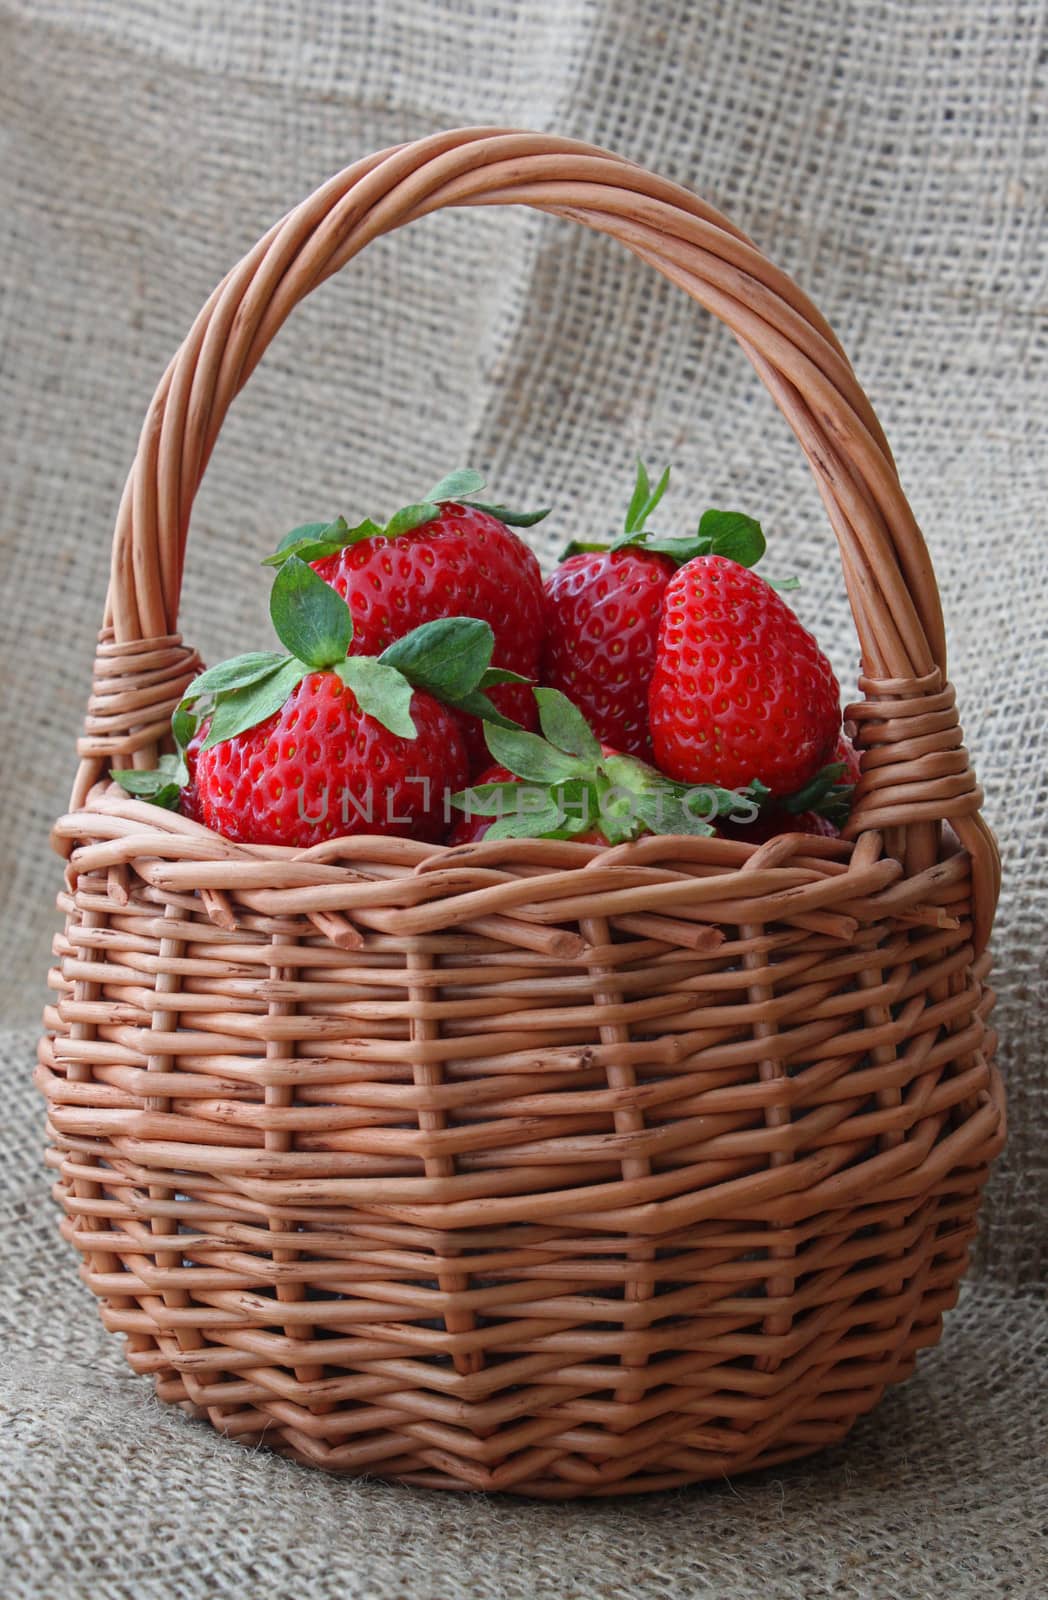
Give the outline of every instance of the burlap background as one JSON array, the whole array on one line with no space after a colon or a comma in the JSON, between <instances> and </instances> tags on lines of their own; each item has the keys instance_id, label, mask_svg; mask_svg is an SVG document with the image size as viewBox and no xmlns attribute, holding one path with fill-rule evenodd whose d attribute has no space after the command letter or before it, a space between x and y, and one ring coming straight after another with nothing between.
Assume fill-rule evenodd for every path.
<instances>
[{"instance_id":1,"label":"burlap background","mask_svg":"<svg viewBox=\"0 0 1048 1600\"><path fill-rule=\"evenodd\" d=\"M1047 1099L1045 1088L1045 640L1048 567L1044 469L1048 7L1043 0L517 0L374 3L274 0L188 7L178 0L0 0L0 392L4 413L0 846L0 1011L5 1019L3 1286L8 1575L18 1596L323 1595L396 1597L637 1596L1041 1596L1046 1590L1043 1372ZM59 873L45 834L65 798L104 587L109 529L142 414L158 373L214 281L288 205L359 153L442 126L486 121L554 129L613 147L705 192L797 275L837 326L887 429L940 572L966 729L1005 853L1006 883L996 942L1013 1135L988 1201L978 1277L941 1346L842 1450L769 1477L621 1506L534 1507L335 1482L235 1447L157 1407L107 1338L59 1240L38 1154L42 1114L28 1083ZM776 544L775 565L805 579L798 605L853 681L856 656L830 533L792 439L726 334L610 243L524 212L439 216L377 247L299 313L236 406L197 507L183 629L212 659L262 642L265 587L253 561L294 521L398 505L450 464L477 463L501 496L539 496L562 508L537 541L543 554L618 515L634 451L676 464L675 511L733 502L761 515Z\"/></svg>"}]
</instances>

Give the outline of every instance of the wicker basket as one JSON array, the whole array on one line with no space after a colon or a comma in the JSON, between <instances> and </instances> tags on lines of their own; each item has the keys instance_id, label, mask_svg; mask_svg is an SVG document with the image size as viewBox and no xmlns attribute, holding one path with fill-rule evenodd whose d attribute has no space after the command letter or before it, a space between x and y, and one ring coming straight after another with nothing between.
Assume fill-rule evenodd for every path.
<instances>
[{"instance_id":1,"label":"wicker basket","mask_svg":"<svg viewBox=\"0 0 1048 1600\"><path fill-rule=\"evenodd\" d=\"M65 1228L109 1330L123 1334L131 1367L223 1432L323 1467L423 1484L562 1497L657 1489L783 1461L838 1440L935 1339L966 1265L981 1188L1005 1126L985 982L1000 866L959 730L933 571L877 420L830 328L791 281L697 197L607 152L543 135L482 129L446 133L358 161L280 221L215 290L162 380L148 414L116 526L110 593L71 810L55 827L68 867L39 1075ZM568 842L488 842L458 850L379 838L340 839L307 851L237 846L184 819L129 798L106 778L111 763L151 765L198 660L176 632L184 547L193 498L228 407L296 303L376 237L446 205L525 203L614 236L729 325L797 434L837 535L864 662L855 719L864 763L848 842L787 835L760 846L665 836L610 849Z\"/></svg>"}]
</instances>

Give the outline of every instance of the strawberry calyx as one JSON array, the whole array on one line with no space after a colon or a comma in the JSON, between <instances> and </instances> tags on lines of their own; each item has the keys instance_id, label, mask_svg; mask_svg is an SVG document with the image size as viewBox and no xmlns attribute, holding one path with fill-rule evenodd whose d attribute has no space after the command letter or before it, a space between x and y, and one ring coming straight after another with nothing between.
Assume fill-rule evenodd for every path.
<instances>
[{"instance_id":1,"label":"strawberry calyx","mask_svg":"<svg viewBox=\"0 0 1048 1600\"><path fill-rule=\"evenodd\" d=\"M809 812L825 818L839 828L843 827L850 814L855 785L846 779L847 767L844 761L834 761L824 765L797 793L781 798L777 805L791 816Z\"/></svg>"},{"instance_id":2,"label":"strawberry calyx","mask_svg":"<svg viewBox=\"0 0 1048 1600\"><path fill-rule=\"evenodd\" d=\"M452 803L470 817L477 815L496 818L484 836L488 840L516 838L574 838L595 833L612 845L650 834L713 835L712 818L730 815L740 821L754 818L767 791L759 783L739 791L677 783L642 761L602 747L583 715L568 697L553 688L535 689L542 735L486 722L484 732L493 760L515 776L515 780L478 784L452 795Z\"/></svg>"},{"instance_id":3,"label":"strawberry calyx","mask_svg":"<svg viewBox=\"0 0 1048 1600\"><path fill-rule=\"evenodd\" d=\"M514 731L518 725L498 712L485 691L499 683L530 683L522 675L490 666L495 640L490 624L472 617L440 618L421 625L387 647L380 656L346 655L354 634L348 604L297 555L290 555L275 576L269 607L274 628L287 653L256 652L231 659L203 672L190 684L171 719L177 753L164 755L152 771L111 770L110 776L130 794L174 810L180 788L190 781L185 751L199 730L205 731L199 746L201 752L251 729L278 711L306 676L319 671L332 671L353 694L361 710L399 737L415 739L418 732L410 710L414 692L422 691L452 708Z\"/></svg>"},{"instance_id":4,"label":"strawberry calyx","mask_svg":"<svg viewBox=\"0 0 1048 1600\"><path fill-rule=\"evenodd\" d=\"M160 757L157 769L139 770L111 770L110 775L131 797L144 799L162 808L173 811L178 810L182 789L190 781L184 751L180 748L177 754L165 754Z\"/></svg>"},{"instance_id":5,"label":"strawberry calyx","mask_svg":"<svg viewBox=\"0 0 1048 1600\"><path fill-rule=\"evenodd\" d=\"M759 522L745 513L711 508L703 513L694 534L680 537L660 537L644 525L661 501L670 481L670 468L666 467L653 489L644 461L638 459L635 485L627 511L622 533L610 542L571 541L559 558L562 562L576 555L638 549L666 557L679 567L699 556L716 555L727 557L743 567L755 567L766 552L766 540ZM800 585L796 576L778 580L765 579L776 590L796 590Z\"/></svg>"},{"instance_id":6,"label":"strawberry calyx","mask_svg":"<svg viewBox=\"0 0 1048 1600\"><path fill-rule=\"evenodd\" d=\"M263 565L280 567L293 555L308 563L325 558L347 547L374 537L394 538L436 519L444 505L455 504L471 507L494 517L507 526L532 527L549 514L549 507L531 511L521 511L499 504L483 502L472 497L485 487L482 475L470 468L459 468L446 475L419 501L400 508L384 525L368 517L352 528L341 515L329 523L308 523L291 530L281 541L276 551L264 560Z\"/></svg>"},{"instance_id":7,"label":"strawberry calyx","mask_svg":"<svg viewBox=\"0 0 1048 1600\"><path fill-rule=\"evenodd\" d=\"M764 554L766 542L759 522L744 513L711 509L703 513L695 534L682 537L659 537L646 527L647 520L661 502L670 481L671 469L667 466L653 488L645 463L638 458L635 484L627 510L622 533L610 542L571 542L560 559L583 553L599 553L635 547L668 557L679 567L699 555L717 554L726 556L744 566L754 566Z\"/></svg>"}]
</instances>

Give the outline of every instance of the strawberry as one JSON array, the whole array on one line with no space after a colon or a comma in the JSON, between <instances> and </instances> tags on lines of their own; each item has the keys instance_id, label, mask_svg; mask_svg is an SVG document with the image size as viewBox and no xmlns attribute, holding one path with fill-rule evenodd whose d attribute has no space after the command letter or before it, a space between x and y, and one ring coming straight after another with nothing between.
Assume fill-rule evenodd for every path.
<instances>
[{"instance_id":1,"label":"strawberry","mask_svg":"<svg viewBox=\"0 0 1048 1600\"><path fill-rule=\"evenodd\" d=\"M758 523L737 513L706 512L693 538L653 540L644 523L658 505L670 480L667 468L653 490L645 466L638 461L637 478L622 534L612 545L573 543L546 584L546 643L540 681L565 693L584 713L599 738L623 751L651 761L652 743L648 723L648 692L654 664L664 593L678 565L712 549L721 549L750 566L763 554L764 542Z\"/></svg>"},{"instance_id":2,"label":"strawberry","mask_svg":"<svg viewBox=\"0 0 1048 1600\"><path fill-rule=\"evenodd\" d=\"M780 595L763 578L722 554L695 557L677 572L666 588L649 699L649 715L656 763L681 782L709 782L729 787L759 779L776 798L796 794L816 776L835 746L841 727L839 688L829 661Z\"/></svg>"},{"instance_id":3,"label":"strawberry","mask_svg":"<svg viewBox=\"0 0 1048 1600\"><path fill-rule=\"evenodd\" d=\"M679 785L636 758L601 745L581 712L558 690L543 688L534 691L543 735L487 724L484 733L495 761L469 789L451 798L464 814L452 830L449 843L466 844L485 836L490 839L529 837L560 838L616 844L650 833L712 834L711 816L755 814L761 795Z\"/></svg>"},{"instance_id":4,"label":"strawberry","mask_svg":"<svg viewBox=\"0 0 1048 1600\"><path fill-rule=\"evenodd\" d=\"M617 745L623 752L650 758L652 748L647 718L647 692L652 671L663 593L675 568L667 557L638 548L582 552L566 558L547 581L547 635L541 678L544 683L565 693L578 704L599 736Z\"/></svg>"},{"instance_id":5,"label":"strawberry","mask_svg":"<svg viewBox=\"0 0 1048 1600\"><path fill-rule=\"evenodd\" d=\"M171 722L179 754L163 756L156 772L113 772L126 791L185 811L236 842L308 847L324 839L358 833L403 834L437 840L446 824L450 795L468 780L469 768L459 722L463 708L503 721L486 697L494 640L490 625L475 618L437 619L394 641L379 658L348 654L354 626L347 603L296 555L283 562L274 582L270 609L276 632L289 654L259 653L239 657L202 673L189 687Z\"/></svg>"},{"instance_id":6,"label":"strawberry","mask_svg":"<svg viewBox=\"0 0 1048 1600\"><path fill-rule=\"evenodd\" d=\"M510 526L532 526L548 512L521 513L467 499L484 486L476 472L463 469L440 481L422 502L401 509L383 527L369 519L351 529L342 517L330 524L305 525L288 535L268 564L278 565L293 553L303 559L349 603L354 625L350 653L375 655L419 625L439 618L470 616L488 623L494 635L493 667L527 680L538 676L544 624L541 572L535 555ZM529 686L512 678L494 691L493 703L507 718L534 727L535 709ZM470 716L463 724L473 760L487 761L479 720Z\"/></svg>"},{"instance_id":7,"label":"strawberry","mask_svg":"<svg viewBox=\"0 0 1048 1600\"><path fill-rule=\"evenodd\" d=\"M202 751L197 762L196 816L207 826L239 843L280 843L301 849L333 837L364 833L399 835L435 841L442 836L445 795L465 781L468 769L463 740L453 714L427 693L415 692L410 699L410 715L416 731L409 738L398 735L377 718L364 713L354 693L334 671L318 671L303 678L279 710L255 726Z\"/></svg>"}]
</instances>

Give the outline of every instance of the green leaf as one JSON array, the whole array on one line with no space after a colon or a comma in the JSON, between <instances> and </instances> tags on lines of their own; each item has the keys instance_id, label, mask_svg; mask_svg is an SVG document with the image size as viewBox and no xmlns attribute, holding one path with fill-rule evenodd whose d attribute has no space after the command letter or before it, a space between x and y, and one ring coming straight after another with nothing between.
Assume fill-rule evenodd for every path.
<instances>
[{"instance_id":1,"label":"green leaf","mask_svg":"<svg viewBox=\"0 0 1048 1600\"><path fill-rule=\"evenodd\" d=\"M673 831L662 819L665 800L675 786L652 768L635 757L611 756L602 762L603 781L598 795L602 830L611 842L617 843L636 837L644 831L663 833Z\"/></svg>"},{"instance_id":2,"label":"green leaf","mask_svg":"<svg viewBox=\"0 0 1048 1600\"><path fill-rule=\"evenodd\" d=\"M488 830L485 836L488 840L547 837L561 829L565 821L562 809L555 798L549 798L542 809L537 809L533 812L523 808L519 813L507 815L496 821Z\"/></svg>"},{"instance_id":3,"label":"green leaf","mask_svg":"<svg viewBox=\"0 0 1048 1600\"><path fill-rule=\"evenodd\" d=\"M270 604L271 617L278 636L292 656L315 670L328 667L345 658L352 638L352 621L347 603L299 557L292 555L280 569L274 581Z\"/></svg>"},{"instance_id":4,"label":"green leaf","mask_svg":"<svg viewBox=\"0 0 1048 1600\"><path fill-rule=\"evenodd\" d=\"M508 683L531 685L535 680L506 669L490 667L486 668L478 684L478 688L485 689Z\"/></svg>"},{"instance_id":5,"label":"green leaf","mask_svg":"<svg viewBox=\"0 0 1048 1600\"><path fill-rule=\"evenodd\" d=\"M467 505L494 517L508 526L529 527L536 524L549 514L550 507L531 512L518 511L504 505L478 501L474 497L484 486L484 479L480 473L470 468L462 468L450 472L426 494L425 499L427 505L453 502Z\"/></svg>"},{"instance_id":6,"label":"green leaf","mask_svg":"<svg viewBox=\"0 0 1048 1600\"><path fill-rule=\"evenodd\" d=\"M713 832L711 822L715 817L728 815L739 800L739 792L710 785L687 785L675 782L635 757L615 756L604 759L603 767L608 779L616 788L629 794L634 814L643 827L653 833L707 836Z\"/></svg>"},{"instance_id":7,"label":"green leaf","mask_svg":"<svg viewBox=\"0 0 1048 1600\"><path fill-rule=\"evenodd\" d=\"M611 547L606 543L571 540L559 557L557 562L563 562L576 555L594 553L606 553ZM628 542L623 539L622 543Z\"/></svg>"},{"instance_id":8,"label":"green leaf","mask_svg":"<svg viewBox=\"0 0 1048 1600\"><path fill-rule=\"evenodd\" d=\"M844 762L834 762L824 766L799 790L782 800L783 808L793 813L798 813L814 808L839 782L846 770Z\"/></svg>"},{"instance_id":9,"label":"green leaf","mask_svg":"<svg viewBox=\"0 0 1048 1600\"><path fill-rule=\"evenodd\" d=\"M199 725L200 719L196 711L189 708L183 701L176 709L172 716L172 732L177 745L180 752L184 752L196 732Z\"/></svg>"},{"instance_id":10,"label":"green leaf","mask_svg":"<svg viewBox=\"0 0 1048 1600\"><path fill-rule=\"evenodd\" d=\"M370 538L383 535L384 529L371 518L365 518L358 524L347 530L342 545L353 545Z\"/></svg>"},{"instance_id":11,"label":"green leaf","mask_svg":"<svg viewBox=\"0 0 1048 1600\"><path fill-rule=\"evenodd\" d=\"M345 519L341 516L332 522L315 522L299 525L283 537L278 545L276 554L293 550L297 545L307 541L334 537L338 530L346 531Z\"/></svg>"},{"instance_id":12,"label":"green leaf","mask_svg":"<svg viewBox=\"0 0 1048 1600\"><path fill-rule=\"evenodd\" d=\"M452 796L454 805L469 814L497 819L485 836L490 839L526 837L571 838L593 831L612 844L633 840L645 832L706 837L713 833L712 819L733 814L745 799L753 812L768 792L757 782L745 790L727 790L711 785L690 786L672 781L637 757L616 756L589 765L584 774L551 780L525 778L522 783L496 782L475 785Z\"/></svg>"},{"instance_id":13,"label":"green leaf","mask_svg":"<svg viewBox=\"0 0 1048 1600\"><path fill-rule=\"evenodd\" d=\"M161 756L155 769L110 770L110 777L116 781L130 794L138 796L151 796L160 784L173 782L178 783L188 781L188 773L180 757L167 754Z\"/></svg>"},{"instance_id":14,"label":"green leaf","mask_svg":"<svg viewBox=\"0 0 1048 1600\"><path fill-rule=\"evenodd\" d=\"M601 747L584 716L567 696L553 688L536 688L535 697L539 710L539 721L544 737L560 751L595 762L601 761Z\"/></svg>"},{"instance_id":15,"label":"green leaf","mask_svg":"<svg viewBox=\"0 0 1048 1600\"><path fill-rule=\"evenodd\" d=\"M368 517L351 529L341 516L330 524L308 524L286 536L277 552L265 559L261 565L281 567L292 555L310 564L366 539L383 535L384 529ZM320 530L314 535L311 529Z\"/></svg>"},{"instance_id":16,"label":"green leaf","mask_svg":"<svg viewBox=\"0 0 1048 1600\"><path fill-rule=\"evenodd\" d=\"M486 723L508 730L519 730L520 724L500 712L482 690L478 689L463 696L454 703L456 710L477 717Z\"/></svg>"},{"instance_id":17,"label":"green leaf","mask_svg":"<svg viewBox=\"0 0 1048 1600\"><path fill-rule=\"evenodd\" d=\"M473 785L451 795L451 804L470 815L500 817L508 811L518 809L522 784L515 781L495 781Z\"/></svg>"},{"instance_id":18,"label":"green leaf","mask_svg":"<svg viewBox=\"0 0 1048 1600\"><path fill-rule=\"evenodd\" d=\"M459 468L445 475L424 497L426 502L462 502L484 488L484 477L473 468Z\"/></svg>"},{"instance_id":19,"label":"green leaf","mask_svg":"<svg viewBox=\"0 0 1048 1600\"><path fill-rule=\"evenodd\" d=\"M627 510L624 526L625 534L632 535L637 529L637 520L651 493L649 476L644 461L638 458L635 485Z\"/></svg>"},{"instance_id":20,"label":"green leaf","mask_svg":"<svg viewBox=\"0 0 1048 1600\"><path fill-rule=\"evenodd\" d=\"M381 532L376 523L366 522L356 529L350 530L343 516L339 517L332 522L304 524L293 530L281 540L276 552L262 561L263 566L282 566L290 556L296 555L304 561L311 562L335 553L346 545L371 534Z\"/></svg>"},{"instance_id":21,"label":"green leaf","mask_svg":"<svg viewBox=\"0 0 1048 1600\"><path fill-rule=\"evenodd\" d=\"M498 837L569 837L599 825L599 816L592 785L585 780L573 779L563 783L549 786L509 781L475 785L452 796L452 803L468 815L488 817L511 823L513 827L493 836ZM491 837L493 830L489 829L487 837Z\"/></svg>"},{"instance_id":22,"label":"green leaf","mask_svg":"<svg viewBox=\"0 0 1048 1600\"><path fill-rule=\"evenodd\" d=\"M281 666L285 660L286 656L273 652L254 652L230 659L204 671L188 687L183 698L183 703L193 701L203 696L245 687L264 678Z\"/></svg>"},{"instance_id":23,"label":"green leaf","mask_svg":"<svg viewBox=\"0 0 1048 1600\"><path fill-rule=\"evenodd\" d=\"M174 810L178 807L182 786L188 782L188 772L181 755L166 754L161 756L156 769L146 770L131 769L123 770L111 769L110 775L129 795L146 800L165 809Z\"/></svg>"},{"instance_id":24,"label":"green leaf","mask_svg":"<svg viewBox=\"0 0 1048 1600\"><path fill-rule=\"evenodd\" d=\"M140 797L147 799L150 803L170 811L177 811L181 800L181 788L178 784L168 783L158 786L154 791Z\"/></svg>"},{"instance_id":25,"label":"green leaf","mask_svg":"<svg viewBox=\"0 0 1048 1600\"><path fill-rule=\"evenodd\" d=\"M392 538L411 531L435 519L440 513L439 503L431 502L422 502L403 507L390 518L384 530L387 537Z\"/></svg>"},{"instance_id":26,"label":"green leaf","mask_svg":"<svg viewBox=\"0 0 1048 1600\"><path fill-rule=\"evenodd\" d=\"M590 777L585 779L573 778L554 786L553 792L565 818L557 836L574 834L600 825L600 811L598 795L598 781Z\"/></svg>"},{"instance_id":27,"label":"green leaf","mask_svg":"<svg viewBox=\"0 0 1048 1600\"><path fill-rule=\"evenodd\" d=\"M663 538L649 537L629 542L644 550L667 556L675 562L677 566L681 566L698 556L710 553L709 541L701 538L697 535Z\"/></svg>"},{"instance_id":28,"label":"green leaf","mask_svg":"<svg viewBox=\"0 0 1048 1600\"><path fill-rule=\"evenodd\" d=\"M677 792L676 786L667 786L662 790L650 790L637 797L637 813L651 832L661 834L679 834L702 837L711 835L714 831L710 819L718 814L715 804L704 799L697 803L689 803L688 797Z\"/></svg>"},{"instance_id":29,"label":"green leaf","mask_svg":"<svg viewBox=\"0 0 1048 1600\"><path fill-rule=\"evenodd\" d=\"M758 522L742 513L709 510L703 515L696 534L677 537L656 537L642 531L624 534L611 545L612 550L635 546L650 552L667 556L680 566L699 556L717 554L736 561L740 565L753 567L765 551L764 535Z\"/></svg>"},{"instance_id":30,"label":"green leaf","mask_svg":"<svg viewBox=\"0 0 1048 1600\"><path fill-rule=\"evenodd\" d=\"M801 789L781 801L783 810L794 815L807 811L814 811L841 827L850 813L855 784L843 780L847 770L845 763L833 762L826 765Z\"/></svg>"},{"instance_id":31,"label":"green leaf","mask_svg":"<svg viewBox=\"0 0 1048 1600\"><path fill-rule=\"evenodd\" d=\"M556 749L545 740L534 734L518 728L506 729L486 720L484 730L486 742L494 760L522 778L541 784L549 784L577 777L586 778L592 774L592 762L586 762Z\"/></svg>"},{"instance_id":32,"label":"green leaf","mask_svg":"<svg viewBox=\"0 0 1048 1600\"><path fill-rule=\"evenodd\" d=\"M624 530L627 539L633 538L642 531L646 520L656 508L664 495L670 479L670 467L665 469L653 491L645 465L638 457L636 482L626 515ZM626 541L616 541L614 548Z\"/></svg>"},{"instance_id":33,"label":"green leaf","mask_svg":"<svg viewBox=\"0 0 1048 1600\"><path fill-rule=\"evenodd\" d=\"M771 588L779 592L792 592L801 589L801 581L795 574L783 579L776 579L765 576L765 580Z\"/></svg>"},{"instance_id":34,"label":"green leaf","mask_svg":"<svg viewBox=\"0 0 1048 1600\"><path fill-rule=\"evenodd\" d=\"M269 676L241 689L222 694L217 698L212 711L207 736L201 748L206 750L257 725L279 710L296 687L313 669L302 661L292 657L286 659L281 667Z\"/></svg>"},{"instance_id":35,"label":"green leaf","mask_svg":"<svg viewBox=\"0 0 1048 1600\"><path fill-rule=\"evenodd\" d=\"M546 507L530 512L519 511L500 504L490 504L472 500L467 502L476 509L494 517L506 525L512 527L532 527L548 516L552 508Z\"/></svg>"},{"instance_id":36,"label":"green leaf","mask_svg":"<svg viewBox=\"0 0 1048 1600\"><path fill-rule=\"evenodd\" d=\"M698 529L699 539L708 539L710 552L730 559L745 567L753 567L760 559L766 550L766 541L759 522L743 513L710 509L703 514Z\"/></svg>"},{"instance_id":37,"label":"green leaf","mask_svg":"<svg viewBox=\"0 0 1048 1600\"><path fill-rule=\"evenodd\" d=\"M422 689L445 702L456 703L479 686L488 670L494 646L493 631L487 622L471 617L451 617L437 619L419 626L387 647L379 659L383 664L395 668L417 688Z\"/></svg>"},{"instance_id":38,"label":"green leaf","mask_svg":"<svg viewBox=\"0 0 1048 1600\"><path fill-rule=\"evenodd\" d=\"M381 660L363 656L351 656L338 664L333 670L354 695L362 712L378 721L391 732L403 738L414 739L417 735L417 728L411 715L412 685L404 674Z\"/></svg>"},{"instance_id":39,"label":"green leaf","mask_svg":"<svg viewBox=\"0 0 1048 1600\"><path fill-rule=\"evenodd\" d=\"M452 803L468 815L490 817L497 819L487 832L487 838L544 837L568 837L593 825L594 808L591 803L589 784L578 780L571 780L564 784L549 786L504 781L475 785L452 796Z\"/></svg>"}]
</instances>

